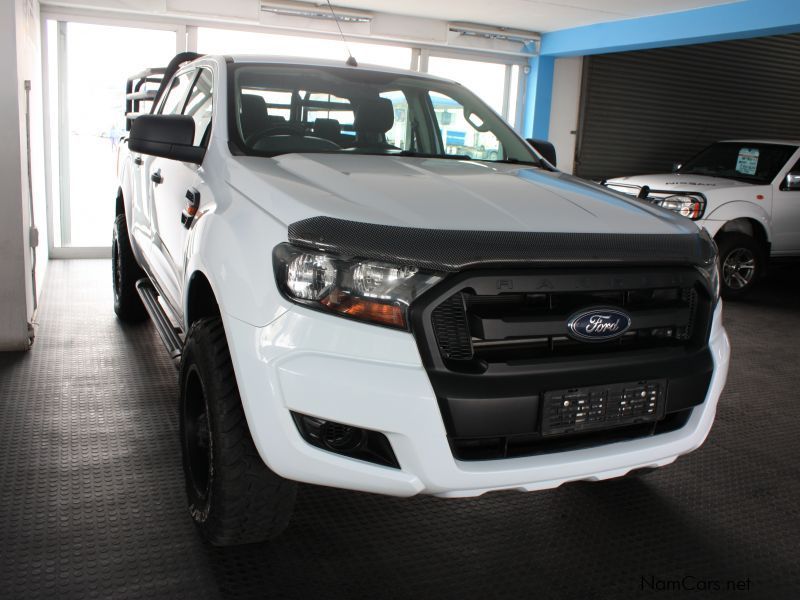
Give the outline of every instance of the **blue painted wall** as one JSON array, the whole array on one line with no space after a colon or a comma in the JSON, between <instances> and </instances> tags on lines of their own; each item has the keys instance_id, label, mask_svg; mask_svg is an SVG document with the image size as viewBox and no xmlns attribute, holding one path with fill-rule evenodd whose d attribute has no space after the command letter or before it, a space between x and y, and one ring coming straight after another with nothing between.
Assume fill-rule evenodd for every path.
<instances>
[{"instance_id":1,"label":"blue painted wall","mask_svg":"<svg viewBox=\"0 0 800 600\"><path fill-rule=\"evenodd\" d=\"M555 58L546 56L537 56L530 59L530 72L528 76L525 107L523 133L526 138L536 138L547 139L549 131L550 114L553 84L554 64Z\"/></svg>"},{"instance_id":2,"label":"blue painted wall","mask_svg":"<svg viewBox=\"0 0 800 600\"><path fill-rule=\"evenodd\" d=\"M597 24L545 33L541 40L540 55L531 59L523 123L523 133L528 137L548 137L552 96L554 57L579 56L747 38L800 32L800 0L744 0L727 4L674 13Z\"/></svg>"}]
</instances>

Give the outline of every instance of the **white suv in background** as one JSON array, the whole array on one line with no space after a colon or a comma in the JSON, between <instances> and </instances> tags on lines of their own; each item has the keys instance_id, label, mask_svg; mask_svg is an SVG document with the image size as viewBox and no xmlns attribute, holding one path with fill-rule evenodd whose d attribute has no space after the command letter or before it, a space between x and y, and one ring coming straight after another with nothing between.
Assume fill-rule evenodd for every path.
<instances>
[{"instance_id":1,"label":"white suv in background","mask_svg":"<svg viewBox=\"0 0 800 600\"><path fill-rule=\"evenodd\" d=\"M155 95L142 88L153 72L129 80L129 102L152 98L151 113L136 115L121 156L113 250L115 311L124 322L150 317L180 369L180 429L189 512L205 537L217 545L270 539L286 528L299 482L393 495L475 496L493 490L540 490L576 480L601 480L667 464L700 446L710 431L728 370L729 346L721 319L716 248L708 234L686 219L557 171L552 146L541 145L542 156L471 92L456 83L407 71L302 59L189 55L175 57ZM468 147L449 155L432 99L445 97L464 125L493 140L497 158L473 155Z\"/></svg>"},{"instance_id":2,"label":"white suv in background","mask_svg":"<svg viewBox=\"0 0 800 600\"><path fill-rule=\"evenodd\" d=\"M615 178L604 182L609 188L632 195L674 211L695 221L708 230L717 243L720 255L723 297L731 299L740 297L749 292L766 269L769 257L800 257L800 141L731 140L714 143L671 173Z\"/></svg>"}]
</instances>

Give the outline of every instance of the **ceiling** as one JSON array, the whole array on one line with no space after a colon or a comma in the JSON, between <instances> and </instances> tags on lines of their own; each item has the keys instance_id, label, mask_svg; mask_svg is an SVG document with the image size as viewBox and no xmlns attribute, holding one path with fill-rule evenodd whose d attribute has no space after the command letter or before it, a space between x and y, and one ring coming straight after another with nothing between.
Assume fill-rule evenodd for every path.
<instances>
[{"instance_id":1,"label":"ceiling","mask_svg":"<svg viewBox=\"0 0 800 600\"><path fill-rule=\"evenodd\" d=\"M735 3L742 0L330 0L334 6L382 13L449 21L459 21L540 32L545 32L604 22L683 11L716 5ZM96 9L107 9L144 14L196 13L258 20L260 3L269 4L270 0L39 0L42 5ZM326 0L297 0L315 6L325 6Z\"/></svg>"},{"instance_id":2,"label":"ceiling","mask_svg":"<svg viewBox=\"0 0 800 600\"><path fill-rule=\"evenodd\" d=\"M597 23L694 9L708 6L733 3L729 0L483 0L333 0L333 5L356 9L454 21L463 21L543 32ZM325 3L316 0L312 4Z\"/></svg>"}]
</instances>

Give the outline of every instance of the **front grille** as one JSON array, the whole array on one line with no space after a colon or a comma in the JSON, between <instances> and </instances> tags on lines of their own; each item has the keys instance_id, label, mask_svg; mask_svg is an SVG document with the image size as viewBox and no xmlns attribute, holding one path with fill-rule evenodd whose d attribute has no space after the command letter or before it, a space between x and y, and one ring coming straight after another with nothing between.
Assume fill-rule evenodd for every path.
<instances>
[{"instance_id":1,"label":"front grille","mask_svg":"<svg viewBox=\"0 0 800 600\"><path fill-rule=\"evenodd\" d=\"M704 402L714 365L707 345L714 303L702 275L692 267L626 268L467 271L448 277L411 307L412 329L438 401L454 457L463 460L523 456L585 447L660 433L682 424L692 408ZM575 420L552 426L553 394L561 389L580 396L586 393L591 405L591 392L609 390L608 403L612 404L611 392L634 384L646 387L658 384L658 405L652 415L615 421L604 415L599 421L576 411ZM609 341L581 341L571 336L568 324L572 316L600 307L619 310L630 316L630 326L621 336Z\"/></svg>"},{"instance_id":2,"label":"front grille","mask_svg":"<svg viewBox=\"0 0 800 600\"><path fill-rule=\"evenodd\" d=\"M474 356L463 293L456 293L442 302L433 313L432 320L440 352L445 359L458 361L469 360Z\"/></svg>"},{"instance_id":3,"label":"front grille","mask_svg":"<svg viewBox=\"0 0 800 600\"><path fill-rule=\"evenodd\" d=\"M479 295L468 289L458 291L444 301L432 312L432 324L441 357L453 368L474 370L488 363L522 361L546 357L604 353L627 350L683 345L692 339L697 308L697 290L691 287L660 287L648 289L563 291L542 293L531 292ZM567 324L570 315L593 306L617 307L632 316L632 326L624 335L612 341L588 344L568 336Z\"/></svg>"}]
</instances>

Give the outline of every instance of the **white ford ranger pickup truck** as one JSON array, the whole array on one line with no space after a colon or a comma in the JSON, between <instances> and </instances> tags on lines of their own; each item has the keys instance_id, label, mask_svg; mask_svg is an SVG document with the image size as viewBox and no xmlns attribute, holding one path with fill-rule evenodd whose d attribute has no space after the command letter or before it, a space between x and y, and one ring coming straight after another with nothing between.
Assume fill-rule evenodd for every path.
<instances>
[{"instance_id":1,"label":"white ford ranger pickup truck","mask_svg":"<svg viewBox=\"0 0 800 600\"><path fill-rule=\"evenodd\" d=\"M113 244L114 306L121 321L151 320L179 368L179 421L189 512L206 539L220 545L266 540L280 533L288 523L299 482L391 495L475 496L494 490L537 491L577 480L602 480L668 464L701 445L709 432L728 371L729 345L722 323L716 248L710 236L689 219L557 171L551 145L522 139L474 94L454 82L406 71L303 59L180 55L165 69L146 72L128 81L129 109L150 101L150 110L129 110L131 128L121 151ZM442 128L458 119L473 129L458 147L448 147ZM479 147L498 148L489 158ZM156 92L146 87L163 76Z\"/></svg>"},{"instance_id":2,"label":"white ford ranger pickup truck","mask_svg":"<svg viewBox=\"0 0 800 600\"><path fill-rule=\"evenodd\" d=\"M612 189L634 195L690 218L709 231L718 245L721 268L721 288L723 299L737 299L748 293L766 271L769 259L800 258L800 141L731 140L714 143L671 173L615 178L604 183Z\"/></svg>"}]
</instances>

